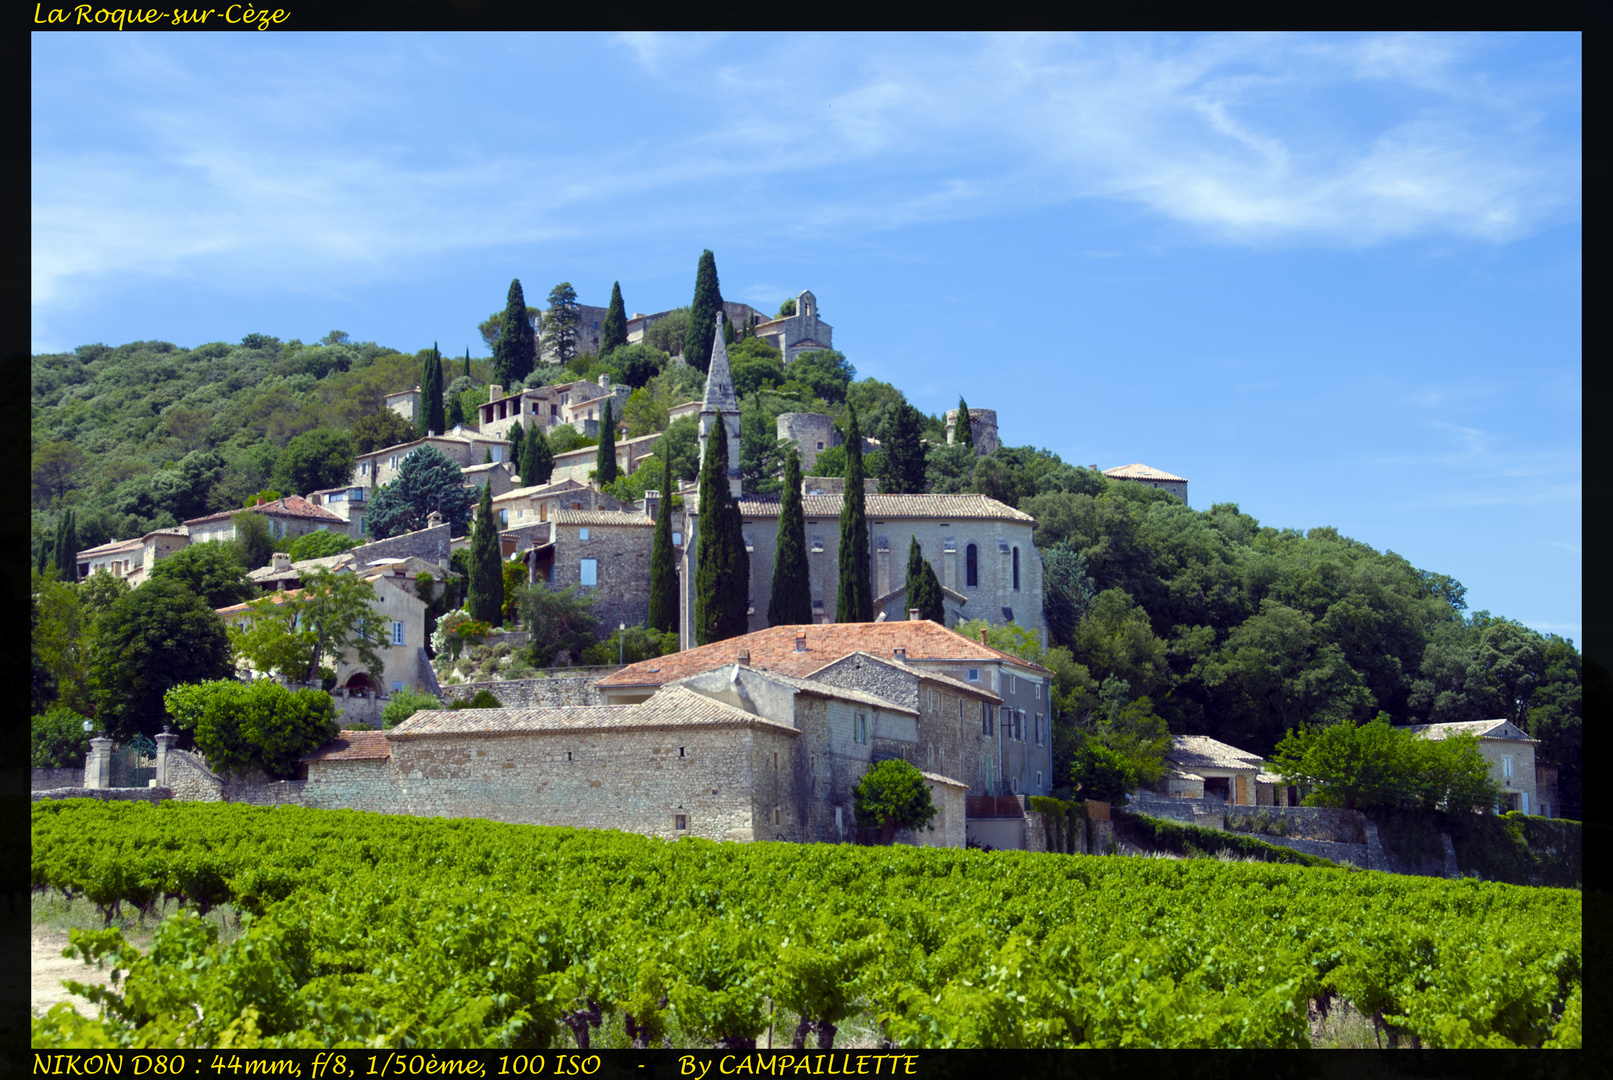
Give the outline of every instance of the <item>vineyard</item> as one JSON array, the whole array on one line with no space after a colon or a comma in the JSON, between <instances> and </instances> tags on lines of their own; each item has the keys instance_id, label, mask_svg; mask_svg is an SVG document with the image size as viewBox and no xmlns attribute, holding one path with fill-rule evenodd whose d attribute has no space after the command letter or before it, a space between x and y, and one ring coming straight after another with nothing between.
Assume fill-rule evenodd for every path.
<instances>
[{"instance_id":1,"label":"vineyard","mask_svg":"<svg viewBox=\"0 0 1613 1080\"><path fill-rule=\"evenodd\" d=\"M775 1046L831 1046L841 1023L867 1015L888 1044L901 1047L1295 1047L1308 1045L1308 1012L1346 1002L1403 1043L1428 1047L1579 1047L1581 1034L1581 898L1579 892L1277 865L828 845L672 843L626 834L292 808L61 800L33 804L32 888L88 898L109 921L125 905L150 911L179 900L144 954L113 929L73 932L74 949L121 972L110 989L89 991L103 1015L85 1020L61 1005L34 1023L33 1046L342 1047L597 1047L608 1030L639 1046L751 1047L771 1028ZM204 913L225 902L244 914L241 934L226 945Z\"/></svg>"}]
</instances>

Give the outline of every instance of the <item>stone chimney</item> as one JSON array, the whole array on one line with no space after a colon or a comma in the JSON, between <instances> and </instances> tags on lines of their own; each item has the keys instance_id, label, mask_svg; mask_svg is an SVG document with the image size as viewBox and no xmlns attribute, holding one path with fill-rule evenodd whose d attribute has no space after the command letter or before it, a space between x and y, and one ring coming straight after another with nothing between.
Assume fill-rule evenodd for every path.
<instances>
[{"instance_id":1,"label":"stone chimney","mask_svg":"<svg viewBox=\"0 0 1613 1080\"><path fill-rule=\"evenodd\" d=\"M274 552L272 566L275 571L286 571L290 569L292 560L290 554L285 552Z\"/></svg>"},{"instance_id":2,"label":"stone chimney","mask_svg":"<svg viewBox=\"0 0 1613 1080\"><path fill-rule=\"evenodd\" d=\"M921 609L915 608L910 608L908 611L908 621L920 621Z\"/></svg>"},{"instance_id":3,"label":"stone chimney","mask_svg":"<svg viewBox=\"0 0 1613 1080\"><path fill-rule=\"evenodd\" d=\"M489 385L489 403L497 401L503 394L503 386L496 384Z\"/></svg>"},{"instance_id":4,"label":"stone chimney","mask_svg":"<svg viewBox=\"0 0 1613 1080\"><path fill-rule=\"evenodd\" d=\"M443 518L439 511L435 510L429 512L426 519L428 528L434 528L440 526L443 522Z\"/></svg>"},{"instance_id":5,"label":"stone chimney","mask_svg":"<svg viewBox=\"0 0 1613 1080\"><path fill-rule=\"evenodd\" d=\"M647 489L644 496L645 514L653 521L658 519L661 494L658 489Z\"/></svg>"},{"instance_id":6,"label":"stone chimney","mask_svg":"<svg viewBox=\"0 0 1613 1080\"><path fill-rule=\"evenodd\" d=\"M903 647L899 647L892 650L894 659L904 662L906 661L906 649Z\"/></svg>"},{"instance_id":7,"label":"stone chimney","mask_svg":"<svg viewBox=\"0 0 1613 1080\"><path fill-rule=\"evenodd\" d=\"M749 665L751 656L749 648L740 650L737 656L737 662L742 665Z\"/></svg>"},{"instance_id":8,"label":"stone chimney","mask_svg":"<svg viewBox=\"0 0 1613 1080\"><path fill-rule=\"evenodd\" d=\"M986 639L986 628L982 627L979 632L980 643L983 645L987 644Z\"/></svg>"},{"instance_id":9,"label":"stone chimney","mask_svg":"<svg viewBox=\"0 0 1613 1080\"><path fill-rule=\"evenodd\" d=\"M609 373L602 373L598 378L598 384L600 387L608 390L611 386L611 379Z\"/></svg>"},{"instance_id":10,"label":"stone chimney","mask_svg":"<svg viewBox=\"0 0 1613 1080\"><path fill-rule=\"evenodd\" d=\"M794 651L799 652L803 652L807 651L806 638L806 630L801 630L797 632Z\"/></svg>"}]
</instances>

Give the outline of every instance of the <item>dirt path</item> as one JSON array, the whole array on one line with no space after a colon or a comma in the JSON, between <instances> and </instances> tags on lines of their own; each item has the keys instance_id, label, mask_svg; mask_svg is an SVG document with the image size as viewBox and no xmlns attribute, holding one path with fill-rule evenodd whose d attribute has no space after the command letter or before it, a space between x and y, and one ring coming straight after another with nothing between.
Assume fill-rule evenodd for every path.
<instances>
[{"instance_id":1,"label":"dirt path","mask_svg":"<svg viewBox=\"0 0 1613 1080\"><path fill-rule=\"evenodd\" d=\"M31 930L31 1011L34 1016L41 1016L58 1002L67 1002L78 1012L87 1017L95 1015L95 1006L69 993L61 984L62 979L69 978L80 982L107 985L110 974L106 968L98 969L79 960L63 957L62 952L69 944L67 934L33 926Z\"/></svg>"}]
</instances>

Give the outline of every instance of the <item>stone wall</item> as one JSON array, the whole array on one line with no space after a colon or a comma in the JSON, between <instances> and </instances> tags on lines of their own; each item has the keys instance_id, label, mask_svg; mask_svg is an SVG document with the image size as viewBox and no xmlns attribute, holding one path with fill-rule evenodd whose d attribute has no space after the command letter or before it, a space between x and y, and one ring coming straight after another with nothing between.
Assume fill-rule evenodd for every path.
<instances>
[{"instance_id":1,"label":"stone wall","mask_svg":"<svg viewBox=\"0 0 1613 1080\"><path fill-rule=\"evenodd\" d=\"M598 669L587 675L514 680L494 680L449 684L442 686L441 697L446 705L459 700L467 700L483 689L490 691L507 708L534 708L560 706L598 705L603 703L595 686L598 680L616 669Z\"/></svg>"},{"instance_id":2,"label":"stone wall","mask_svg":"<svg viewBox=\"0 0 1613 1080\"><path fill-rule=\"evenodd\" d=\"M816 413L783 413L777 419L777 439L792 441L798 450L803 477L809 475L815 465L818 454L842 442L830 416Z\"/></svg>"},{"instance_id":3,"label":"stone wall","mask_svg":"<svg viewBox=\"0 0 1613 1080\"><path fill-rule=\"evenodd\" d=\"M588 525L556 524L551 588L557 591L580 583L582 560L593 560L596 585L582 589L596 598L592 613L602 629L608 632L624 621L629 626L644 626L648 620L649 566L654 529L649 519L632 516L633 524L592 524ZM585 527L589 538L582 539L579 532Z\"/></svg>"},{"instance_id":4,"label":"stone wall","mask_svg":"<svg viewBox=\"0 0 1613 1080\"><path fill-rule=\"evenodd\" d=\"M61 788L78 788L83 786L85 769L81 766L73 768L42 768L36 767L31 769L31 790L37 791Z\"/></svg>"},{"instance_id":5,"label":"stone wall","mask_svg":"<svg viewBox=\"0 0 1613 1080\"><path fill-rule=\"evenodd\" d=\"M1272 840L1275 836L1257 828L1239 828L1237 823L1252 824L1262 819L1273 824L1280 822L1287 830L1274 835L1311 840L1356 845L1365 844L1365 816L1358 811L1327 807L1239 806L1224 806L1226 829L1264 840Z\"/></svg>"},{"instance_id":6,"label":"stone wall","mask_svg":"<svg viewBox=\"0 0 1613 1080\"><path fill-rule=\"evenodd\" d=\"M45 799L86 798L108 801L147 801L156 804L176 796L172 789L164 787L130 788L106 788L94 789L78 787L59 788L31 791L31 801L39 801Z\"/></svg>"},{"instance_id":7,"label":"stone wall","mask_svg":"<svg viewBox=\"0 0 1613 1080\"><path fill-rule=\"evenodd\" d=\"M446 567L449 563L450 553L451 526L445 523L439 525L364 544L351 550L355 560L361 566L375 560L414 557Z\"/></svg>"},{"instance_id":8,"label":"stone wall","mask_svg":"<svg viewBox=\"0 0 1613 1080\"><path fill-rule=\"evenodd\" d=\"M1251 833L1252 838L1276 846L1280 846L1306 854L1328 859L1341 864L1347 863L1363 869L1368 868L1370 862L1368 846L1364 843L1359 844L1308 840Z\"/></svg>"},{"instance_id":9,"label":"stone wall","mask_svg":"<svg viewBox=\"0 0 1613 1080\"><path fill-rule=\"evenodd\" d=\"M223 801L224 779L209 769L199 757L191 752L171 749L167 752L165 765L167 786L172 790L174 798L185 801Z\"/></svg>"}]
</instances>

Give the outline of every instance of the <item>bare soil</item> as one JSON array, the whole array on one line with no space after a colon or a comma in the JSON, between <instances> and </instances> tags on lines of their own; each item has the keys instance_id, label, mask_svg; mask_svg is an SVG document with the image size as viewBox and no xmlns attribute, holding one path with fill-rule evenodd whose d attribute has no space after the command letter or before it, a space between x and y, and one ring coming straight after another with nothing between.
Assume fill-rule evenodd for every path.
<instances>
[{"instance_id":1,"label":"bare soil","mask_svg":"<svg viewBox=\"0 0 1613 1080\"><path fill-rule=\"evenodd\" d=\"M31 1014L42 1017L55 1003L66 1002L83 1016L95 1016L95 1006L81 998L73 995L62 986L62 979L72 979L83 983L105 985L109 982L109 971L76 959L65 958L62 953L69 943L67 933L33 925L30 936L31 970Z\"/></svg>"}]
</instances>

